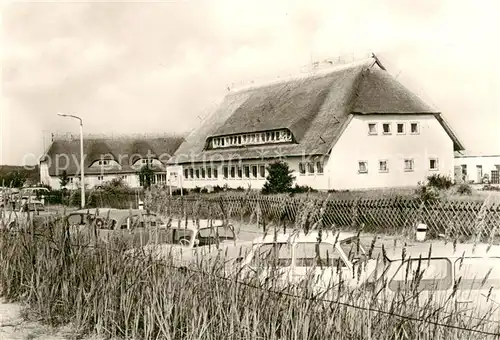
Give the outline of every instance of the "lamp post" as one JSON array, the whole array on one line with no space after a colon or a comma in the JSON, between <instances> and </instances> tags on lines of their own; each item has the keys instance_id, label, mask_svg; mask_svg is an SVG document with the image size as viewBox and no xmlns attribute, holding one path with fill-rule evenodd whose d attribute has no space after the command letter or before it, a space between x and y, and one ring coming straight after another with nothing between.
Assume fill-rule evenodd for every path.
<instances>
[{"instance_id":1,"label":"lamp post","mask_svg":"<svg viewBox=\"0 0 500 340\"><path fill-rule=\"evenodd\" d=\"M80 124L80 168L81 180L80 178L81 186L81 208L83 209L85 206L85 197L84 176L84 164L83 143L83 121L80 117L73 115L58 113L59 116L73 118L79 120Z\"/></svg>"}]
</instances>

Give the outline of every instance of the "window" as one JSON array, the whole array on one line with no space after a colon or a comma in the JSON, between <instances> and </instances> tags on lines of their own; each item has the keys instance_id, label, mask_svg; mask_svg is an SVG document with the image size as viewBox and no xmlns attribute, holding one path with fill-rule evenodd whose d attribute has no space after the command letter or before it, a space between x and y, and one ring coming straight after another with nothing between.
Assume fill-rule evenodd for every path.
<instances>
[{"instance_id":1,"label":"window","mask_svg":"<svg viewBox=\"0 0 500 340\"><path fill-rule=\"evenodd\" d=\"M192 168L189 169L190 175L191 176L189 177L194 178L194 169Z\"/></svg>"},{"instance_id":2,"label":"window","mask_svg":"<svg viewBox=\"0 0 500 340\"><path fill-rule=\"evenodd\" d=\"M252 174L253 178L257 178L258 172L257 174L258 170L256 165L253 165L252 168Z\"/></svg>"},{"instance_id":3,"label":"window","mask_svg":"<svg viewBox=\"0 0 500 340\"><path fill-rule=\"evenodd\" d=\"M184 178L188 178L189 172L189 170L188 169L184 169Z\"/></svg>"},{"instance_id":4,"label":"window","mask_svg":"<svg viewBox=\"0 0 500 340\"><path fill-rule=\"evenodd\" d=\"M260 174L259 174L261 178L265 178L266 177L265 175L265 171L266 173L265 167L264 165L260 165L259 168Z\"/></svg>"},{"instance_id":5,"label":"window","mask_svg":"<svg viewBox=\"0 0 500 340\"><path fill-rule=\"evenodd\" d=\"M239 165L237 170L238 178L240 178L241 180L242 176L242 167L240 166Z\"/></svg>"},{"instance_id":6,"label":"window","mask_svg":"<svg viewBox=\"0 0 500 340\"><path fill-rule=\"evenodd\" d=\"M280 140L280 133L278 130L276 133L276 140Z\"/></svg>"},{"instance_id":7,"label":"window","mask_svg":"<svg viewBox=\"0 0 500 340\"><path fill-rule=\"evenodd\" d=\"M221 138L220 141L221 146L224 146L225 145L225 141L224 138Z\"/></svg>"},{"instance_id":8,"label":"window","mask_svg":"<svg viewBox=\"0 0 500 340\"><path fill-rule=\"evenodd\" d=\"M208 167L210 168L207 168L207 178L209 178L209 180L212 176L212 168Z\"/></svg>"},{"instance_id":9,"label":"window","mask_svg":"<svg viewBox=\"0 0 500 340\"><path fill-rule=\"evenodd\" d=\"M411 289L412 284L414 285L418 282L418 290L445 290L451 288L453 284L452 269L452 263L447 259L415 259L413 260L408 260L403 263L400 261L396 262L393 268L397 271L393 274L389 272L390 277L389 288L394 291Z\"/></svg>"},{"instance_id":10,"label":"window","mask_svg":"<svg viewBox=\"0 0 500 340\"><path fill-rule=\"evenodd\" d=\"M103 181L103 176L97 176L98 181Z\"/></svg>"},{"instance_id":11,"label":"window","mask_svg":"<svg viewBox=\"0 0 500 340\"><path fill-rule=\"evenodd\" d=\"M235 167L233 166L232 165L230 170L231 178L235 178Z\"/></svg>"},{"instance_id":12,"label":"window","mask_svg":"<svg viewBox=\"0 0 500 340\"><path fill-rule=\"evenodd\" d=\"M69 183L73 183L74 178L72 177L70 177L69 181L71 182Z\"/></svg>"},{"instance_id":13,"label":"window","mask_svg":"<svg viewBox=\"0 0 500 340\"><path fill-rule=\"evenodd\" d=\"M242 137L240 136L238 136L238 144L241 144L242 142Z\"/></svg>"},{"instance_id":14,"label":"window","mask_svg":"<svg viewBox=\"0 0 500 340\"><path fill-rule=\"evenodd\" d=\"M323 242L319 243L315 242L297 244L295 251L295 263L297 267L313 267L314 265L319 266L338 267L347 267L346 263L342 259L340 254L333 245Z\"/></svg>"},{"instance_id":15,"label":"window","mask_svg":"<svg viewBox=\"0 0 500 340\"><path fill-rule=\"evenodd\" d=\"M419 124L416 122L414 122L410 124L410 130L411 134L419 134Z\"/></svg>"},{"instance_id":16,"label":"window","mask_svg":"<svg viewBox=\"0 0 500 340\"><path fill-rule=\"evenodd\" d=\"M404 123L398 123L397 126L397 133L400 134L405 134L405 130L404 126L405 127Z\"/></svg>"},{"instance_id":17,"label":"window","mask_svg":"<svg viewBox=\"0 0 500 340\"><path fill-rule=\"evenodd\" d=\"M217 179L218 177L218 170L219 169L215 168L213 170L213 175L214 179Z\"/></svg>"},{"instance_id":18,"label":"window","mask_svg":"<svg viewBox=\"0 0 500 340\"><path fill-rule=\"evenodd\" d=\"M287 243L272 243L268 244L262 244L256 251L251 261L250 266L255 268L278 267L287 267L291 265L292 261L292 246Z\"/></svg>"},{"instance_id":19,"label":"window","mask_svg":"<svg viewBox=\"0 0 500 340\"><path fill-rule=\"evenodd\" d=\"M377 128L376 123L369 123L368 126L368 133L371 135L376 135L377 133Z\"/></svg>"},{"instance_id":20,"label":"window","mask_svg":"<svg viewBox=\"0 0 500 340\"><path fill-rule=\"evenodd\" d=\"M200 171L201 170L197 169L195 171L195 177L198 178L200 177Z\"/></svg>"},{"instance_id":21,"label":"window","mask_svg":"<svg viewBox=\"0 0 500 340\"><path fill-rule=\"evenodd\" d=\"M306 173L305 166L305 164L303 163L299 163L299 173L302 175Z\"/></svg>"},{"instance_id":22,"label":"window","mask_svg":"<svg viewBox=\"0 0 500 340\"><path fill-rule=\"evenodd\" d=\"M317 161L316 164L316 169L318 174L323 174L323 162Z\"/></svg>"},{"instance_id":23,"label":"window","mask_svg":"<svg viewBox=\"0 0 500 340\"><path fill-rule=\"evenodd\" d=\"M379 163L379 172L388 172L388 167L387 160L380 160Z\"/></svg>"},{"instance_id":24,"label":"window","mask_svg":"<svg viewBox=\"0 0 500 340\"><path fill-rule=\"evenodd\" d=\"M227 166L224 166L223 169L223 178L226 179L229 177L229 170Z\"/></svg>"},{"instance_id":25,"label":"window","mask_svg":"<svg viewBox=\"0 0 500 340\"><path fill-rule=\"evenodd\" d=\"M384 133L386 135L391 134L391 124L389 123L383 123L383 135Z\"/></svg>"},{"instance_id":26,"label":"window","mask_svg":"<svg viewBox=\"0 0 500 340\"><path fill-rule=\"evenodd\" d=\"M367 173L368 171L367 166L367 162L365 161L359 161L358 164L358 173Z\"/></svg>"},{"instance_id":27,"label":"window","mask_svg":"<svg viewBox=\"0 0 500 340\"><path fill-rule=\"evenodd\" d=\"M205 176L205 168L202 168L201 171L201 176L204 180Z\"/></svg>"},{"instance_id":28,"label":"window","mask_svg":"<svg viewBox=\"0 0 500 340\"><path fill-rule=\"evenodd\" d=\"M455 280L461 279L458 289L466 291L473 290L488 290L491 286L498 287L500 284L500 259L496 258L492 258L485 261L480 258L467 258L463 259L457 259L454 264L456 273Z\"/></svg>"},{"instance_id":29,"label":"window","mask_svg":"<svg viewBox=\"0 0 500 340\"><path fill-rule=\"evenodd\" d=\"M429 159L429 170L438 170L438 159L434 158L435 159L430 158L432 159Z\"/></svg>"},{"instance_id":30,"label":"window","mask_svg":"<svg viewBox=\"0 0 500 340\"><path fill-rule=\"evenodd\" d=\"M405 159L404 162L404 170L407 171L413 171L414 169L414 160L412 159Z\"/></svg>"},{"instance_id":31,"label":"window","mask_svg":"<svg viewBox=\"0 0 500 340\"><path fill-rule=\"evenodd\" d=\"M127 180L127 175L122 175L121 178L123 180ZM72 182L72 181L71 180L71 182Z\"/></svg>"},{"instance_id":32,"label":"window","mask_svg":"<svg viewBox=\"0 0 500 340\"><path fill-rule=\"evenodd\" d=\"M315 170L314 167L314 163L310 162L308 164L307 162L308 169L308 173L313 174L314 174Z\"/></svg>"},{"instance_id":33,"label":"window","mask_svg":"<svg viewBox=\"0 0 500 340\"><path fill-rule=\"evenodd\" d=\"M250 176L250 167L247 165L245 165L244 168L244 174L245 178L249 178Z\"/></svg>"}]
</instances>

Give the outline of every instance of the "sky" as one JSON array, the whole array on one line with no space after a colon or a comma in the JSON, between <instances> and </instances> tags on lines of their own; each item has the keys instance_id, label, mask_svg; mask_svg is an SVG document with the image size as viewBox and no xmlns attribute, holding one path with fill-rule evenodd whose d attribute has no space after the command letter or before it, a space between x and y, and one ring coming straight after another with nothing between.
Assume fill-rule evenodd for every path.
<instances>
[{"instance_id":1,"label":"sky","mask_svg":"<svg viewBox=\"0 0 500 340\"><path fill-rule=\"evenodd\" d=\"M302 67L315 61L374 51L392 75L430 104L439 109L470 152L500 154L500 52L497 41L500 32L499 1L440 0L293 1L181 0L162 2L2 2L1 43L2 91L0 125L0 164L34 164L48 146L50 133L78 133L78 122L57 116L58 111L83 117L85 132L97 134L152 133L187 133L200 124L203 117L211 113L222 100L229 86L267 79Z\"/></svg>"}]
</instances>

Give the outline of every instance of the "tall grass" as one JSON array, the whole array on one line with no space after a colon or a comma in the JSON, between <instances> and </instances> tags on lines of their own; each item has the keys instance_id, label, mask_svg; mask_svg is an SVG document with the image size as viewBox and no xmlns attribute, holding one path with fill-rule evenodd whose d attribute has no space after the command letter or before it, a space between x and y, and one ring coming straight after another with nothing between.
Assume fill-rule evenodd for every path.
<instances>
[{"instance_id":1,"label":"tall grass","mask_svg":"<svg viewBox=\"0 0 500 340\"><path fill-rule=\"evenodd\" d=\"M96 333L109 337L132 339L373 339L490 339L494 336L478 333L472 333L461 328L473 328L478 331L500 332L498 327L492 330L490 325L455 315L450 316L431 304L422 307L413 302L412 295L402 292L401 296L389 301L371 297L362 291L342 293L341 286L335 287L338 293L333 294L334 302L325 302L323 297L303 288L297 298L297 291L288 288L273 292L248 279L224 278L220 265L199 262L187 271L181 271L173 266L171 261L160 262L145 254L132 257L123 255L127 245L119 241L104 244L96 240L92 245L78 235L73 235L64 221L52 221L42 226L30 225L15 233L2 233L0 240L0 284L3 296L11 300L27 303L31 311L47 323L55 326L71 323L79 334ZM304 287L311 286L306 281Z\"/></svg>"}]
</instances>

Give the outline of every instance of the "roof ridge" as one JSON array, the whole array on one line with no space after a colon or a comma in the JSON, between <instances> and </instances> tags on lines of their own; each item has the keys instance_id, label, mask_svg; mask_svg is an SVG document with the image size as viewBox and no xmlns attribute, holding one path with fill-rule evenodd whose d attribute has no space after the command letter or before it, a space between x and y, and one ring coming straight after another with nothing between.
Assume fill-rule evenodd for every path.
<instances>
[{"instance_id":1,"label":"roof ridge","mask_svg":"<svg viewBox=\"0 0 500 340\"><path fill-rule=\"evenodd\" d=\"M371 63L378 63L374 55L370 57L348 63L338 64L329 64L334 66L311 69L283 77L273 78L269 78L268 80L257 83L252 82L252 84L229 90L230 94L238 94L268 86L284 84L288 82L296 81L302 79L309 79L323 76L343 70ZM326 60L322 63L329 63L332 61Z\"/></svg>"}]
</instances>

